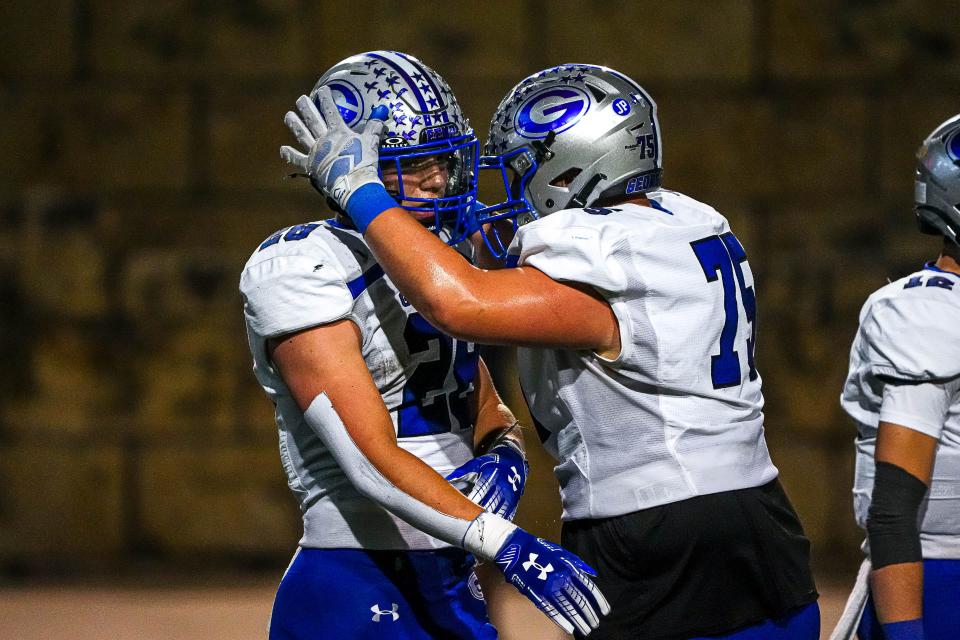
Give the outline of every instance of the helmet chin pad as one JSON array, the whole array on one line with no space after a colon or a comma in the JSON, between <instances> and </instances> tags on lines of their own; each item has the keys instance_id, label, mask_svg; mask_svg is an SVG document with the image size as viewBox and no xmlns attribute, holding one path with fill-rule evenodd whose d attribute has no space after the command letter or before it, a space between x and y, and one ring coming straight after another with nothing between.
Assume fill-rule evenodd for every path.
<instances>
[{"instance_id":1,"label":"helmet chin pad","mask_svg":"<svg viewBox=\"0 0 960 640\"><path fill-rule=\"evenodd\" d=\"M960 245L960 230L954 229L947 219L939 210L929 207L920 205L916 209L916 218L918 227L921 232L928 235L943 236L955 244Z\"/></svg>"}]
</instances>

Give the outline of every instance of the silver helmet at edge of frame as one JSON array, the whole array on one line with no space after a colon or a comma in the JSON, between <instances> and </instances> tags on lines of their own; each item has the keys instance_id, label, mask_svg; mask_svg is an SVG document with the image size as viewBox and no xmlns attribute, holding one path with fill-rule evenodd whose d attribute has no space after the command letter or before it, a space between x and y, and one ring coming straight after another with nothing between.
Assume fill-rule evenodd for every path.
<instances>
[{"instance_id":1,"label":"silver helmet at edge of frame","mask_svg":"<svg viewBox=\"0 0 960 640\"><path fill-rule=\"evenodd\" d=\"M960 113L947 120L936 128L924 141L917 153L914 202L918 225L922 232L934 235L942 235L960 246Z\"/></svg>"}]
</instances>

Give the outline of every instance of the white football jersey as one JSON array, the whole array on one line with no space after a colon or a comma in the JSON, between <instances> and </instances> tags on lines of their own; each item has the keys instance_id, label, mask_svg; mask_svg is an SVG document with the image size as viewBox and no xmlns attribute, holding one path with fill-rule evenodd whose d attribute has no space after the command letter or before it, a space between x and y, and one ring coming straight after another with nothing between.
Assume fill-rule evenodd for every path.
<instances>
[{"instance_id":1,"label":"white football jersey","mask_svg":"<svg viewBox=\"0 0 960 640\"><path fill-rule=\"evenodd\" d=\"M616 360L606 360L591 352L562 349L521 349L518 354L523 390L547 449L560 461L555 471L560 483L565 520L615 516L700 495L763 485L778 476L764 441L761 382L753 361L756 327L756 303L753 278L742 246L730 230L727 220L712 208L678 193L662 190L648 194L654 207L631 204L561 211L520 227L510 251L525 265L537 268L555 280L590 284L609 301L619 325L622 349Z\"/></svg>"},{"instance_id":2,"label":"white football jersey","mask_svg":"<svg viewBox=\"0 0 960 640\"><path fill-rule=\"evenodd\" d=\"M326 220L280 230L261 244L245 265L240 284L255 376L275 405L281 457L289 485L298 498L304 518L304 533L300 546L323 548L430 549L449 546L418 530L358 493L304 417L268 356L268 339L346 318L356 323L362 336L362 356L393 420L400 446L423 460L443 476L472 458L473 431L468 405L479 355L472 344L441 334L415 311L380 268L359 233Z\"/></svg>"},{"instance_id":3,"label":"white football jersey","mask_svg":"<svg viewBox=\"0 0 960 640\"><path fill-rule=\"evenodd\" d=\"M944 272L929 264L922 270L884 286L869 297L860 313L860 326L851 349L849 371L841 397L842 408L857 421L856 464L854 488L854 509L858 524L865 529L875 474L874 455L878 425L882 421L914 429L939 440L930 488L921 509L920 532L924 558L960 558L960 276Z\"/></svg>"}]
</instances>

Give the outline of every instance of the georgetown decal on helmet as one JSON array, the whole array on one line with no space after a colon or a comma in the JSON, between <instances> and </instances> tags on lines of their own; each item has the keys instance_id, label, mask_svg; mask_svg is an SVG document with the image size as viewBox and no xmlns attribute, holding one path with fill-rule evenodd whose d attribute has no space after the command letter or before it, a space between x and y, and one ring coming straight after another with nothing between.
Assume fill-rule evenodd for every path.
<instances>
[{"instance_id":1,"label":"georgetown decal on helmet","mask_svg":"<svg viewBox=\"0 0 960 640\"><path fill-rule=\"evenodd\" d=\"M524 101L517 110L514 127L520 136L530 139L541 139L546 137L549 132L561 133L574 125L586 114L590 107L590 96L579 87L559 87L544 90L536 93Z\"/></svg>"}]
</instances>

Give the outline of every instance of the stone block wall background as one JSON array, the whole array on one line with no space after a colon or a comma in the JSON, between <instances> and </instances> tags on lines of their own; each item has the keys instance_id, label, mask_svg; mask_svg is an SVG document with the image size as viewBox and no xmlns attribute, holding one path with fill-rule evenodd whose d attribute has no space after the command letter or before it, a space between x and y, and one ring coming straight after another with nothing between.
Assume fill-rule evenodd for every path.
<instances>
[{"instance_id":1,"label":"stone block wall background","mask_svg":"<svg viewBox=\"0 0 960 640\"><path fill-rule=\"evenodd\" d=\"M822 567L850 566L859 540L850 509L853 429L836 404L859 309L869 292L937 255L938 240L915 233L911 213L913 151L933 126L960 110L960 5L950 0L768 0L397 2L350 3L297 0L12 0L0 7L0 383L0 578L213 567L281 569L299 537L299 517L280 470L271 408L252 378L236 285L240 268L252 249L276 228L325 216L307 185L285 179L277 148L288 141L282 115L328 66L354 52L387 47L415 53L449 80L480 134L502 94L527 73L561 62L604 63L626 72L648 88L660 105L667 185L713 204L728 216L747 249L758 283L760 318L758 363L766 385L768 436L783 479L805 521ZM519 517L525 525L555 536L558 506L548 460L535 453L535 478ZM517 402L507 359L499 350L499 377Z\"/></svg>"}]
</instances>

